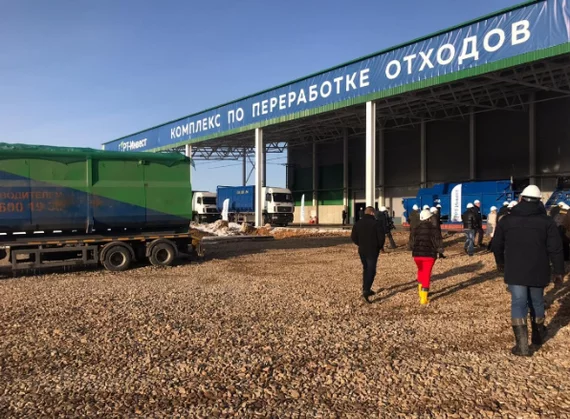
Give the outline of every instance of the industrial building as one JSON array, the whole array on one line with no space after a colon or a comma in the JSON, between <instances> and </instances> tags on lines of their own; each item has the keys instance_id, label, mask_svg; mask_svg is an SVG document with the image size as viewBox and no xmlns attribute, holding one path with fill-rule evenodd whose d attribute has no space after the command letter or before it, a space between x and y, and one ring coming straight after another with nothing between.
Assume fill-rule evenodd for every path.
<instances>
[{"instance_id":1,"label":"industrial building","mask_svg":"<svg viewBox=\"0 0 570 419\"><path fill-rule=\"evenodd\" d=\"M403 45L397 46L217 107L145 130L104 144L105 150L142 151L184 150L195 159L242 159L245 165L248 160L254 163L257 207L256 224L261 225L261 188L264 184L266 155L287 150L287 185L293 192L298 207L302 194L306 196L307 210L318 217L319 223L340 223L344 207L353 217L363 205L387 205L399 217L403 213L402 198L416 195L418 188L440 182L501 179L527 177L540 186L546 197L554 189L557 177L570 173L570 6L566 0L541 0L527 2Z\"/></svg>"}]
</instances>

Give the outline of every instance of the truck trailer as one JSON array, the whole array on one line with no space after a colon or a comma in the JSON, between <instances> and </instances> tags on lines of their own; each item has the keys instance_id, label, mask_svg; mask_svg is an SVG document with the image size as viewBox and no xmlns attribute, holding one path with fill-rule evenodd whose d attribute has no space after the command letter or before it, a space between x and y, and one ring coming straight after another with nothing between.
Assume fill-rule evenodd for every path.
<instances>
[{"instance_id":1,"label":"truck trailer","mask_svg":"<svg viewBox=\"0 0 570 419\"><path fill-rule=\"evenodd\" d=\"M192 203L193 213L193 221L197 223L204 223L202 222L211 223L221 218L221 215L217 208L216 193L200 191L194 191Z\"/></svg>"},{"instance_id":2,"label":"truck trailer","mask_svg":"<svg viewBox=\"0 0 570 419\"><path fill-rule=\"evenodd\" d=\"M217 200L218 210L222 212L224 200L229 199L229 209L228 213L230 221L239 222L251 223L255 222L255 186L217 186ZM285 188L267 187L262 187L262 200L263 222L267 224L282 226L286 226L293 221L294 209L294 204L292 194L290 190Z\"/></svg>"},{"instance_id":3,"label":"truck trailer","mask_svg":"<svg viewBox=\"0 0 570 419\"><path fill-rule=\"evenodd\" d=\"M0 143L0 249L14 270L58 266L101 264L110 271L122 271L128 269L133 261L149 260L152 265L163 266L171 265L179 253L201 252L200 239L189 228L192 212L192 196L190 178L190 159L178 153L131 153L113 152L90 149L24 145Z\"/></svg>"}]
</instances>

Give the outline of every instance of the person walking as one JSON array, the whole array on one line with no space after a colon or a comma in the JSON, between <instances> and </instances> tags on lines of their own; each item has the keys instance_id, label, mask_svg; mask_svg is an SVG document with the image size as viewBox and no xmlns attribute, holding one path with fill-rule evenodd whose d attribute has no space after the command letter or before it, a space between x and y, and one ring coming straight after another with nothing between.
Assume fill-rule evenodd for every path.
<instances>
[{"instance_id":1,"label":"person walking","mask_svg":"<svg viewBox=\"0 0 570 419\"><path fill-rule=\"evenodd\" d=\"M476 247L482 247L483 245L483 238L484 236L483 223L481 206L481 202L478 200L476 200L472 203L474 204L473 211L475 212L477 223L477 227L476 225L475 231L477 238L476 243Z\"/></svg>"},{"instance_id":2,"label":"person walking","mask_svg":"<svg viewBox=\"0 0 570 419\"><path fill-rule=\"evenodd\" d=\"M494 235L493 250L498 270L503 273L511 295L511 321L515 339L515 345L511 351L515 356L532 356L528 341L527 315L530 308L532 334L531 343L540 347L546 338L544 292L551 279L551 263L554 283L562 282L564 272L564 264L562 242L557 228L553 220L547 216L544 206L540 200L542 196L539 187L530 184L522 191L519 204L511 209L511 213L499 222Z\"/></svg>"},{"instance_id":3,"label":"person walking","mask_svg":"<svg viewBox=\"0 0 570 419\"><path fill-rule=\"evenodd\" d=\"M497 224L503 216L507 215L509 210L509 202L504 200L503 205L498 211L497 214Z\"/></svg>"},{"instance_id":4,"label":"person walking","mask_svg":"<svg viewBox=\"0 0 570 419\"><path fill-rule=\"evenodd\" d=\"M363 268L362 297L369 303L369 297L375 295L375 292L371 289L375 278L378 258L385 241L385 233L384 226L374 218L375 211L374 207L366 207L363 217L355 224L352 230L351 237L354 244L358 246L358 251Z\"/></svg>"},{"instance_id":5,"label":"person walking","mask_svg":"<svg viewBox=\"0 0 570 419\"><path fill-rule=\"evenodd\" d=\"M419 216L420 214L418 205L413 204L413 209L410 214L409 217L410 232L409 237L408 246L408 250L412 251L413 236L415 228L418 226L420 221Z\"/></svg>"},{"instance_id":6,"label":"person walking","mask_svg":"<svg viewBox=\"0 0 570 419\"><path fill-rule=\"evenodd\" d=\"M468 203L466 207L466 211L462 215L462 219L464 232L466 236L466 241L464 247L465 252L471 257L474 252L474 243L476 224L477 226L476 214L473 210L473 203Z\"/></svg>"},{"instance_id":7,"label":"person walking","mask_svg":"<svg viewBox=\"0 0 570 419\"><path fill-rule=\"evenodd\" d=\"M381 215L381 219L383 220L384 224L384 229L386 233L386 237L388 238L390 245L390 249L396 249L397 247L392 235L391 231L395 228L392 218L388 210L385 206L381 206L379 210Z\"/></svg>"},{"instance_id":8,"label":"person walking","mask_svg":"<svg viewBox=\"0 0 570 419\"><path fill-rule=\"evenodd\" d=\"M555 223L562 241L563 249L564 260L569 262L570 258L570 240L569 238L570 232L568 231L569 225L568 221L570 206L562 202L562 205L555 207L559 209L556 211L550 210L550 215ZM554 211L555 216L552 216Z\"/></svg>"},{"instance_id":9,"label":"person walking","mask_svg":"<svg viewBox=\"0 0 570 419\"><path fill-rule=\"evenodd\" d=\"M497 223L497 218L498 216L497 211L497 207L493 206L490 208L490 212L487 219L487 226L486 233L490 238L490 240L487 247L487 251L490 251L492 247L492 242Z\"/></svg>"},{"instance_id":10,"label":"person walking","mask_svg":"<svg viewBox=\"0 0 570 419\"><path fill-rule=\"evenodd\" d=\"M417 277L418 285L418 291L421 305L425 305L429 303L429 296L430 282L432 270L438 255L443 255L443 240L441 235L441 231L432 220L435 216L428 210L423 210L420 214L420 222L416 229L414 236L412 255L418 269Z\"/></svg>"}]
</instances>

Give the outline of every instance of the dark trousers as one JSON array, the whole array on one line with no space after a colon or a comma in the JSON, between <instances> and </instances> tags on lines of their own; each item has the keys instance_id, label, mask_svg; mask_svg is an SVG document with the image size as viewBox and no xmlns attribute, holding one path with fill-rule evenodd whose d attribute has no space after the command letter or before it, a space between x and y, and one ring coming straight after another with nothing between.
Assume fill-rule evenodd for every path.
<instances>
[{"instance_id":1,"label":"dark trousers","mask_svg":"<svg viewBox=\"0 0 570 419\"><path fill-rule=\"evenodd\" d=\"M480 227L475 230L477 238L476 242L477 246L482 246L484 234L484 230Z\"/></svg>"},{"instance_id":2,"label":"dark trousers","mask_svg":"<svg viewBox=\"0 0 570 419\"><path fill-rule=\"evenodd\" d=\"M363 267L363 293L366 293L370 291L375 278L378 258L378 255L374 256L365 256L360 253L360 257Z\"/></svg>"},{"instance_id":3,"label":"dark trousers","mask_svg":"<svg viewBox=\"0 0 570 419\"><path fill-rule=\"evenodd\" d=\"M397 247L392 235L391 232L387 232L389 233L386 233L386 237L387 237L390 243L390 248L392 249L396 249L396 247Z\"/></svg>"}]
</instances>

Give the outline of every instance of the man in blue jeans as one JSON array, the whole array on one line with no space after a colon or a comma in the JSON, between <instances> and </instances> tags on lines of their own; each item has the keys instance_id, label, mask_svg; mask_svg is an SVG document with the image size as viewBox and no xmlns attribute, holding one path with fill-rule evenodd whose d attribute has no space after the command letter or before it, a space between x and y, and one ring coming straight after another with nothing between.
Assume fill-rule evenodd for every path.
<instances>
[{"instance_id":1,"label":"man in blue jeans","mask_svg":"<svg viewBox=\"0 0 570 419\"><path fill-rule=\"evenodd\" d=\"M564 274L564 262L562 242L555 223L547 214L541 200L541 192L537 186L530 185L521 192L520 203L511 209L510 215L502 218L498 224L494 235L492 247L499 271L503 271L511 296L511 321L516 343L512 350L513 354L519 356L531 356L528 340L527 315L530 308L532 327L531 343L539 347L544 342L547 332L545 325L544 289L551 281L551 263L553 267L553 279L557 283L562 281Z\"/></svg>"},{"instance_id":2,"label":"man in blue jeans","mask_svg":"<svg viewBox=\"0 0 570 419\"><path fill-rule=\"evenodd\" d=\"M473 256L474 250L474 246L476 227L477 223L476 214L474 210L473 211L474 206L472 203L468 203L466 208L468 209L462 214L462 217L464 232L466 235L466 241L464 247L465 252L470 256Z\"/></svg>"}]
</instances>

